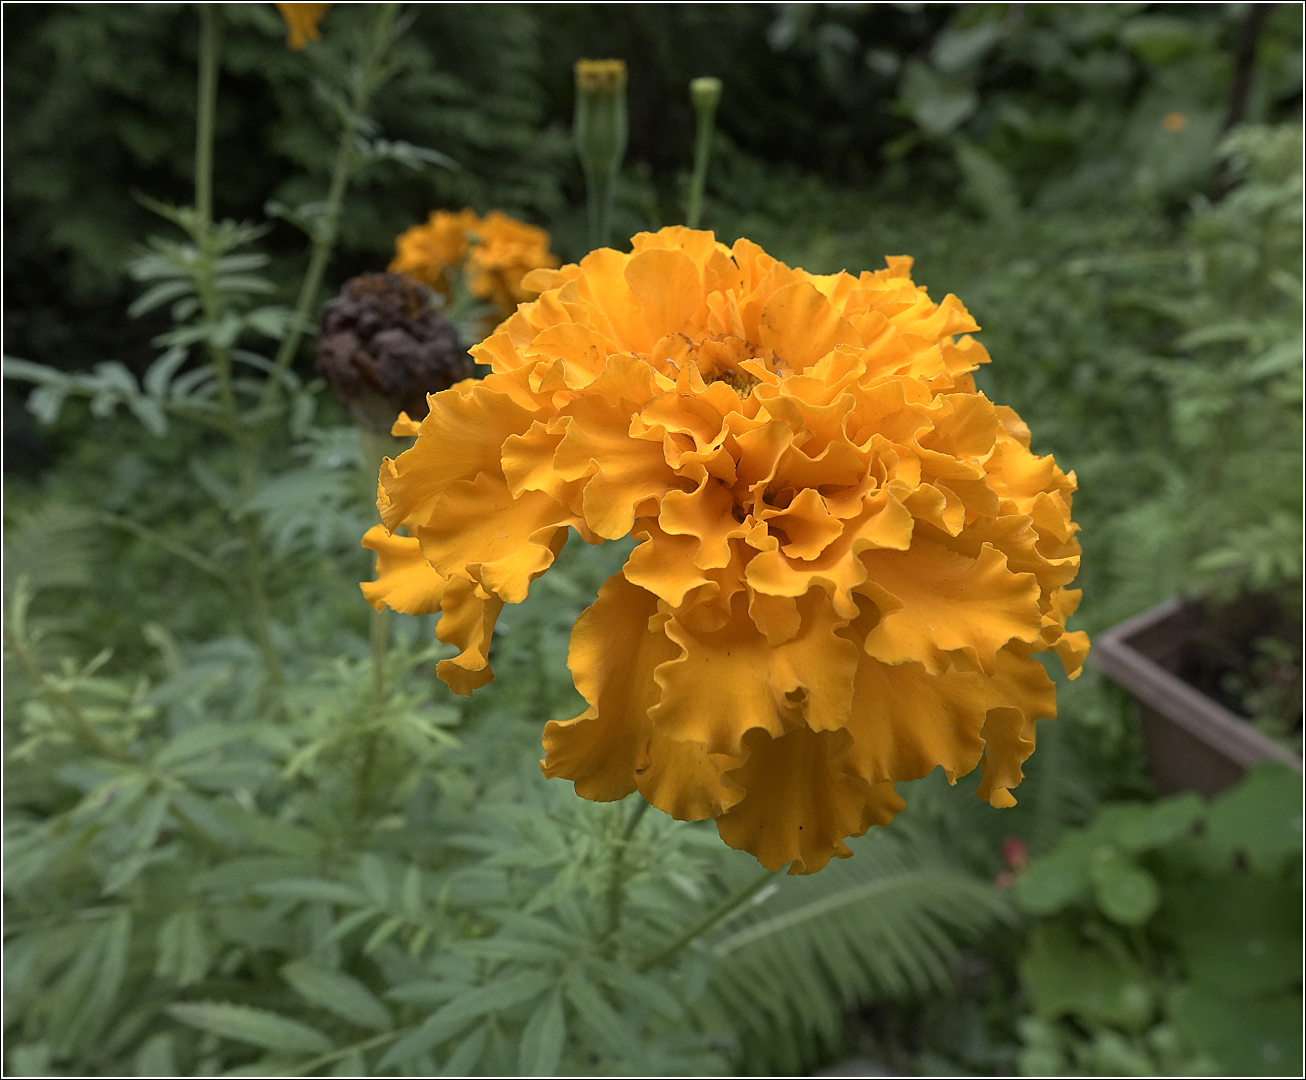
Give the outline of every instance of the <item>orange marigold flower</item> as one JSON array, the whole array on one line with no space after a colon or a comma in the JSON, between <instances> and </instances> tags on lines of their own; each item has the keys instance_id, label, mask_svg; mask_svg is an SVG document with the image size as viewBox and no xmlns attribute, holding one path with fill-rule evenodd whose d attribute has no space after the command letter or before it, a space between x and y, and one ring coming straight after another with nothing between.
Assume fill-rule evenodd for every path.
<instances>
[{"instance_id":1,"label":"orange marigold flower","mask_svg":"<svg viewBox=\"0 0 1306 1080\"><path fill-rule=\"evenodd\" d=\"M545 725L543 770L592 800L617 800L634 791L677 819L715 818L723 840L773 867L807 874L850 852L843 840L889 820L904 805L894 786L941 767L951 781L981 766L980 798L1007 807L1034 745L1035 720L1055 714L1055 687L1033 654L1054 649L1074 676L1089 648L1085 634L1063 630L1080 597L1069 588L1080 558L1070 511L1074 477L1028 449L1030 433L1016 414L977 393L970 371L989 360L969 313L953 295L936 304L909 278L910 258L890 258L882 271L821 276L785 266L745 239L728 249L707 233L676 227L634 237L632 254L596 249L577 265L533 273L526 282L542 291L472 352L493 373L432 396L413 449L382 465L378 503L384 522L363 539L377 554L377 580L362 587L373 606L443 614L435 633L460 651L438 673L463 695L492 679L488 661L493 624L503 604L520 602L574 529L591 544L632 534L641 542L573 628L568 664L589 707L574 719Z\"/></svg>"},{"instance_id":2,"label":"orange marigold flower","mask_svg":"<svg viewBox=\"0 0 1306 1080\"><path fill-rule=\"evenodd\" d=\"M293 50L302 50L310 40L320 40L321 35L319 25L331 3L277 3L276 7L287 24L288 34L287 45Z\"/></svg>"},{"instance_id":3,"label":"orange marigold flower","mask_svg":"<svg viewBox=\"0 0 1306 1080\"><path fill-rule=\"evenodd\" d=\"M551 252L548 231L519 221L499 211L492 211L483 219L469 208L458 212L433 211L426 224L411 227L396 239L396 256L388 269L414 277L448 295L447 269L462 267L470 294L493 304L504 317L512 313L520 303L537 295L537 291L525 287L522 280L534 269L558 267L559 260Z\"/></svg>"}]
</instances>

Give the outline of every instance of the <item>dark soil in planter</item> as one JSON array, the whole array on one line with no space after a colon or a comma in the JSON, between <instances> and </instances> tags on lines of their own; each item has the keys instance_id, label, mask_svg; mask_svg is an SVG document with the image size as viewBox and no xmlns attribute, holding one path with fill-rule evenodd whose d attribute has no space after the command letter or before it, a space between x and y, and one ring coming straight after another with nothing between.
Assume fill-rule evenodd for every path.
<instances>
[{"instance_id":1,"label":"dark soil in planter","mask_svg":"<svg viewBox=\"0 0 1306 1080\"><path fill-rule=\"evenodd\" d=\"M1299 590L1292 589L1281 598L1265 594L1244 595L1231 602L1206 602L1198 606L1193 633L1177 654L1174 671L1183 680L1252 723L1265 734L1302 753L1303 710L1302 705L1302 613Z\"/></svg>"}]
</instances>

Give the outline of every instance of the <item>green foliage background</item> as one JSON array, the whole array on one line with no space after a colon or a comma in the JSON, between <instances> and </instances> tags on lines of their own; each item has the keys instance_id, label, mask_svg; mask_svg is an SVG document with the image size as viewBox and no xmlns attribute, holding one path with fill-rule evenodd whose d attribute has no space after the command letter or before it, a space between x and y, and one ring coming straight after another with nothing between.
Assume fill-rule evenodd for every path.
<instances>
[{"instance_id":1,"label":"green foliage background","mask_svg":"<svg viewBox=\"0 0 1306 1080\"><path fill-rule=\"evenodd\" d=\"M818 876L756 885L754 865L703 827L581 802L537 773L541 724L581 708L565 664L569 628L626 551L573 543L495 635L495 682L464 702L437 683L431 619L394 618L379 709L368 610L357 594L375 467L300 355L252 459L214 427L219 393L201 349L226 349L217 319L192 313L179 355L167 303L128 318L141 287L126 271L150 234L177 235L133 194L185 205L193 172L196 18L190 5L6 5L5 348L5 437L6 1071L15 1075L800 1073L849 1050L847 1011L869 1004L893 1022L873 1050L905 1071L968 1073L1135 1068L1244 1068L1241 1050L1194 1041L1202 1008L1163 997L1200 968L1165 891L1199 878L1215 893L1245 888L1225 848L1197 869L1146 853L1167 899L1144 929L1178 960L1130 954L1170 1041L1057 995L1038 981L1040 958L1131 935L1083 894L1049 906L995 888L1004 836L1022 836L1038 864L1114 827L1097 805L1149 794L1127 703L1095 674L1059 686L1061 718L1043 727L1016 809L997 813L932 776L913 785L907 812ZM1080 625L1094 632L1179 590L1250 587L1292 593L1301 576L1301 26L1292 5L1275 5L1263 27L1238 128L1226 133L1247 5L508 5L415 5L372 113L372 150L347 200L326 287L388 261L395 234L436 207L500 208L550 227L564 257L584 252L583 190L569 135L573 59L620 55L630 62L631 147L619 192L618 234L681 221L693 119L684 85L704 73L725 81L705 219L725 241L745 234L779 257L817 272L878 267L885 254L911 253L933 297L955 291L976 315L995 361L982 387L1029 422L1036 446L1079 474L1085 598ZM304 263L303 236L286 218L327 191L338 122L329 100L376 5L337 5L306 53L291 53L272 5L226 5L214 199L220 218L273 221L266 234L234 237L225 304L239 318L237 394L254 401ZM269 641L260 641L243 602L250 551L261 559ZM1301 909L1292 851L1270 866L1286 911ZM681 932L735 898L744 901L689 942ZM1292 997L1301 987L1277 976L1247 992ZM978 956L986 977L968 987L956 974Z\"/></svg>"}]
</instances>

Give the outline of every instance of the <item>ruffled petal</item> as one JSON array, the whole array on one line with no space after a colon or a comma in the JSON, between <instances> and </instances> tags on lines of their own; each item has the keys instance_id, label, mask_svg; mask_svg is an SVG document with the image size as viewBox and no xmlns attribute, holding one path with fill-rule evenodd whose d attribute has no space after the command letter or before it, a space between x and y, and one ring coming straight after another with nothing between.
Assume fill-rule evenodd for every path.
<instances>
[{"instance_id":1,"label":"ruffled petal","mask_svg":"<svg viewBox=\"0 0 1306 1080\"><path fill-rule=\"evenodd\" d=\"M438 611L448 583L423 556L418 539L388 534L383 526L377 525L369 529L362 541L362 546L376 552L376 580L360 583L363 594L373 608L379 611L386 607L407 614L420 615Z\"/></svg>"},{"instance_id":2,"label":"ruffled petal","mask_svg":"<svg viewBox=\"0 0 1306 1080\"><path fill-rule=\"evenodd\" d=\"M950 650L972 649L986 671L991 670L996 651L1011 640L1034 641L1041 619L1038 585L1032 575L1010 573L1004 554L986 544L978 559L969 559L934 543L920 539L905 552L871 551L862 556L869 575L864 591L882 609L883 617L866 637L866 654L891 665L916 660L937 676L947 669ZM902 606L886 611L885 597Z\"/></svg>"},{"instance_id":3,"label":"ruffled petal","mask_svg":"<svg viewBox=\"0 0 1306 1080\"><path fill-rule=\"evenodd\" d=\"M648 711L657 701L661 690L654 679L654 669L680 652L662 630L669 616L657 613L657 598L616 574L603 585L595 603L580 616L572 632L568 660L578 690L589 703L589 708L573 720L548 722L544 732L545 759L540 763L546 776L574 780L578 795L599 801L619 800L637 788L637 769L643 764L653 726Z\"/></svg>"},{"instance_id":4,"label":"ruffled petal","mask_svg":"<svg viewBox=\"0 0 1306 1080\"><path fill-rule=\"evenodd\" d=\"M447 576L465 575L481 583L485 589L511 604L525 600L530 582L550 566L566 537L566 527L573 516L546 494L529 490L514 500L504 479L482 473L473 482L461 481L450 486L433 502L429 525L416 531L424 553L439 574Z\"/></svg>"},{"instance_id":5,"label":"ruffled petal","mask_svg":"<svg viewBox=\"0 0 1306 1080\"><path fill-rule=\"evenodd\" d=\"M871 784L844 765L851 738L846 731L813 731L802 726L774 739L761 730L750 731L745 740L746 762L726 776L748 794L716 820L721 837L729 846L751 852L767 869L778 870L790 863L789 874L817 873L832 858L852 855L843 839L863 834L871 824L887 824L904 805L891 784Z\"/></svg>"}]
</instances>

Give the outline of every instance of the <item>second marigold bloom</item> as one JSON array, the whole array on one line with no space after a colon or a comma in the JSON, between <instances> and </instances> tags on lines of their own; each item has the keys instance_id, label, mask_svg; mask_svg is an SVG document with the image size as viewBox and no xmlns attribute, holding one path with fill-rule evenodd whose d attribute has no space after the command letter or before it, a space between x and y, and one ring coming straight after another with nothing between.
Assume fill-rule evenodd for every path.
<instances>
[{"instance_id":1,"label":"second marigold bloom","mask_svg":"<svg viewBox=\"0 0 1306 1080\"><path fill-rule=\"evenodd\" d=\"M456 212L434 211L425 224L411 227L396 239L396 255L388 269L413 277L448 295L447 271L462 268L469 293L494 305L502 317L512 313L519 303L536 296L536 291L523 287L523 278L534 269L557 267L559 260L551 253L549 232L493 210L482 219L471 208Z\"/></svg>"},{"instance_id":2,"label":"second marigold bloom","mask_svg":"<svg viewBox=\"0 0 1306 1080\"><path fill-rule=\"evenodd\" d=\"M493 374L434 396L413 448L382 467L378 504L384 520L363 541L378 554L377 579L362 586L373 606L442 614L436 634L460 650L438 673L464 695L493 678L487 662L494 621L553 561L572 527L591 544L632 534L641 542L574 627L568 662L589 708L572 720L546 724L544 770L593 800L618 800L633 791L678 819L714 818L726 843L750 851L766 866L804 874L850 852L843 840L889 820L904 806L894 786L942 767L950 780L982 767L981 796L997 807L1012 805L1039 718L1055 714L1055 687L1033 654L1054 649L1074 676L1089 647L1085 635L1063 629L1077 602L1079 550L1069 512L1075 479L1028 449L1029 431L1014 412L977 393L970 371L989 360L966 308L952 295L937 305L909 279L911 259L894 258L879 272L818 276L785 266L745 239L727 249L706 232L674 228L635 237L631 255L604 248L559 271L538 271L527 280L544 295L523 306L473 353Z\"/></svg>"}]
</instances>

